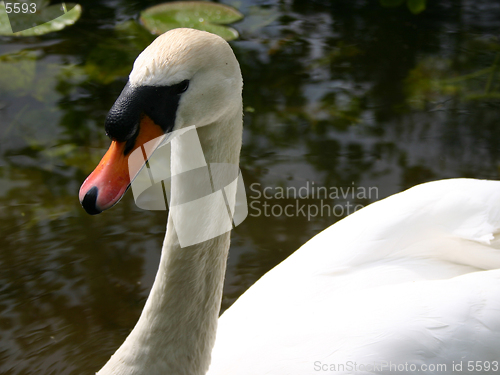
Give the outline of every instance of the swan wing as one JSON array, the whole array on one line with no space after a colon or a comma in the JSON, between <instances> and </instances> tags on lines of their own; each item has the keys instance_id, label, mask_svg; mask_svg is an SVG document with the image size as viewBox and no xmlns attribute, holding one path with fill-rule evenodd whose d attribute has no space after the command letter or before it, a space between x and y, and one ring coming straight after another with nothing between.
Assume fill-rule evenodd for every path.
<instances>
[{"instance_id":1,"label":"swan wing","mask_svg":"<svg viewBox=\"0 0 500 375\"><path fill-rule=\"evenodd\" d=\"M500 253L495 235L500 227L500 182L463 179L453 179L424 184L375 203L353 214L314 237L290 257L264 276L253 286L221 317L209 374L314 374L318 373L373 374L395 373L395 369L381 366L411 364L417 366L413 372L406 368L405 373L438 373L429 365L441 365L440 373L454 373L455 366L484 366L477 361L486 361L491 372L499 372L500 346ZM487 368L483 367L476 373L489 373ZM362 369L353 367L355 363L364 365Z\"/></svg>"}]
</instances>

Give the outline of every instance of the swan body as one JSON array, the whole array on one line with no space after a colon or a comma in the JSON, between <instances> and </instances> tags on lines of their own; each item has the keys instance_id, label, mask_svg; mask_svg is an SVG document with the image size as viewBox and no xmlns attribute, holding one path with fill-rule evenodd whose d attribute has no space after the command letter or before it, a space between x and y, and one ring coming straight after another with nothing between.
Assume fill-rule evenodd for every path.
<instances>
[{"instance_id":1,"label":"swan body","mask_svg":"<svg viewBox=\"0 0 500 375\"><path fill-rule=\"evenodd\" d=\"M500 352L500 243L496 235L500 225L500 182L465 179L452 179L423 184L365 207L328 228L310 240L286 260L265 275L236 301L220 318L209 374L305 374L324 373L347 374L433 373L455 374L453 365L489 362L491 371L484 370L471 373L498 373ZM396 371L394 365L415 364L414 370Z\"/></svg>"},{"instance_id":2,"label":"swan body","mask_svg":"<svg viewBox=\"0 0 500 375\"><path fill-rule=\"evenodd\" d=\"M230 236L230 232L185 248L180 246L176 231L188 225L193 216L186 211L174 226L171 207L158 273L140 319L126 340L100 371L98 375L182 375L275 374L298 375L322 373L348 374L435 373L431 365L446 365L438 373L452 374L461 361L489 361L489 368L480 373L500 372L500 245L496 236L500 226L500 182L463 179L453 179L424 184L370 205L342 220L311 239L294 254L263 277L242 296L218 319ZM157 136L195 124L207 162L238 164L242 129L242 80L237 61L227 43L212 34L188 29L176 29L160 36L137 59L126 87L108 115L106 129L113 141L109 151L80 189L80 201L90 214L98 213L118 202L133 178L123 166L131 152ZM183 172L193 161L188 145L178 142L172 146L171 171ZM180 181L172 180L171 192L173 202L191 189ZM203 231L219 220L216 216L201 223L198 230ZM405 364L420 367L393 368Z\"/></svg>"}]
</instances>

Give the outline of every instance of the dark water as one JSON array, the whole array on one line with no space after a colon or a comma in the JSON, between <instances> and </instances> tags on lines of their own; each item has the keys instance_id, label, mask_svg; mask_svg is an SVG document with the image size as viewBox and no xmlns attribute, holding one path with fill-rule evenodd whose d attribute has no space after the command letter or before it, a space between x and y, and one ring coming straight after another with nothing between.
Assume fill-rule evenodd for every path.
<instances>
[{"instance_id":1,"label":"dark water","mask_svg":"<svg viewBox=\"0 0 500 375\"><path fill-rule=\"evenodd\" d=\"M499 178L500 152L500 3L492 0L429 0L425 12L414 16L405 5L391 9L382 7L377 0L271 1L225 2L240 9L247 18L236 26L242 37L231 43L240 62L244 79L245 128L241 164L251 206L247 220L234 230L223 304L227 307L258 278L318 232L359 207L422 182L451 177ZM0 374L94 374L125 338L139 316L155 274L166 221L166 212L145 212L136 207L130 193L116 207L99 216L89 217L78 204L78 187L100 159L109 143L103 131L104 118L126 81L134 59L154 38L134 23L139 11L155 2L83 1L83 16L73 27L40 37L20 38L0 37Z\"/></svg>"}]
</instances>

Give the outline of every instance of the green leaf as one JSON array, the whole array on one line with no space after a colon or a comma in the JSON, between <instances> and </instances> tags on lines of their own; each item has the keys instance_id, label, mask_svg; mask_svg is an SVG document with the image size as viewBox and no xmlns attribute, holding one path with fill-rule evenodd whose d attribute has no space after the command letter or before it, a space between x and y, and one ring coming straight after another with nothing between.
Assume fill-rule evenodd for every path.
<instances>
[{"instance_id":1,"label":"green leaf","mask_svg":"<svg viewBox=\"0 0 500 375\"><path fill-rule=\"evenodd\" d=\"M410 11L414 14L418 14L425 10L426 8L426 0L408 0L407 3L407 5Z\"/></svg>"},{"instance_id":2,"label":"green leaf","mask_svg":"<svg viewBox=\"0 0 500 375\"><path fill-rule=\"evenodd\" d=\"M238 38L238 32L232 28L222 25L235 22L242 19L243 15L235 9L226 5L202 1L181 1L161 4L149 8L143 11L140 18L142 24L151 32L158 35L175 28L186 27L210 32L218 35L227 40L232 40Z\"/></svg>"},{"instance_id":3,"label":"green leaf","mask_svg":"<svg viewBox=\"0 0 500 375\"><path fill-rule=\"evenodd\" d=\"M0 35L15 36L37 36L64 29L67 26L74 24L80 17L82 10L80 4L68 3L64 3L60 4L56 4L51 6L43 7L43 4L37 8L37 12L35 15L26 13L25 15L21 13L17 15L15 21L24 23L25 24L29 21L35 23L40 20L50 19L51 21L40 24L37 26L14 33L12 33L12 29L5 8L3 4L0 5ZM61 8L66 10L71 9L61 16L57 16L61 13Z\"/></svg>"},{"instance_id":4,"label":"green leaf","mask_svg":"<svg viewBox=\"0 0 500 375\"><path fill-rule=\"evenodd\" d=\"M404 1L405 0L380 0L380 4L384 7L397 7L401 5Z\"/></svg>"},{"instance_id":5,"label":"green leaf","mask_svg":"<svg viewBox=\"0 0 500 375\"><path fill-rule=\"evenodd\" d=\"M10 35L12 34L12 30L11 28L9 19L5 9L4 2L0 2L0 35Z\"/></svg>"}]
</instances>

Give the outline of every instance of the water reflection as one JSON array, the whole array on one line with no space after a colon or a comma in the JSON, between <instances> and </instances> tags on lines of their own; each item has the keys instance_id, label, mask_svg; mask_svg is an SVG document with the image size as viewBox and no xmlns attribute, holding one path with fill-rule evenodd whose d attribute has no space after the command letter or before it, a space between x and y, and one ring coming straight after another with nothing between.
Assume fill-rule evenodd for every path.
<instances>
[{"instance_id":1,"label":"water reflection","mask_svg":"<svg viewBox=\"0 0 500 375\"><path fill-rule=\"evenodd\" d=\"M450 177L498 178L500 77L498 71L500 43L496 35L500 9L494 1L435 0L418 16L401 7L387 10L374 1L350 1L295 1L276 4L247 1L238 7L250 17L240 25L242 39L232 43L242 68L244 79L245 128L241 164L247 187L255 182L260 190L269 187L300 187L310 182L327 187L378 187L378 199L424 181ZM113 8L104 2L85 2L81 20L73 27L37 38L0 38L0 372L8 374L47 373L62 374L91 373L99 368L124 339L138 317L155 274L166 220L164 214L138 210L129 195L110 211L96 217L86 216L76 200L79 186L99 160L108 144L102 125L107 112L122 89L135 57L153 39L133 21L140 10L153 3L115 2ZM315 216L249 216L234 232L223 304L225 309L252 283L314 235L343 215ZM273 197L260 199L270 205L294 205L298 199ZM299 198L301 204L319 204L316 198ZM329 205L346 204L345 199L325 199ZM367 204L374 199L354 199L352 203Z\"/></svg>"}]
</instances>

